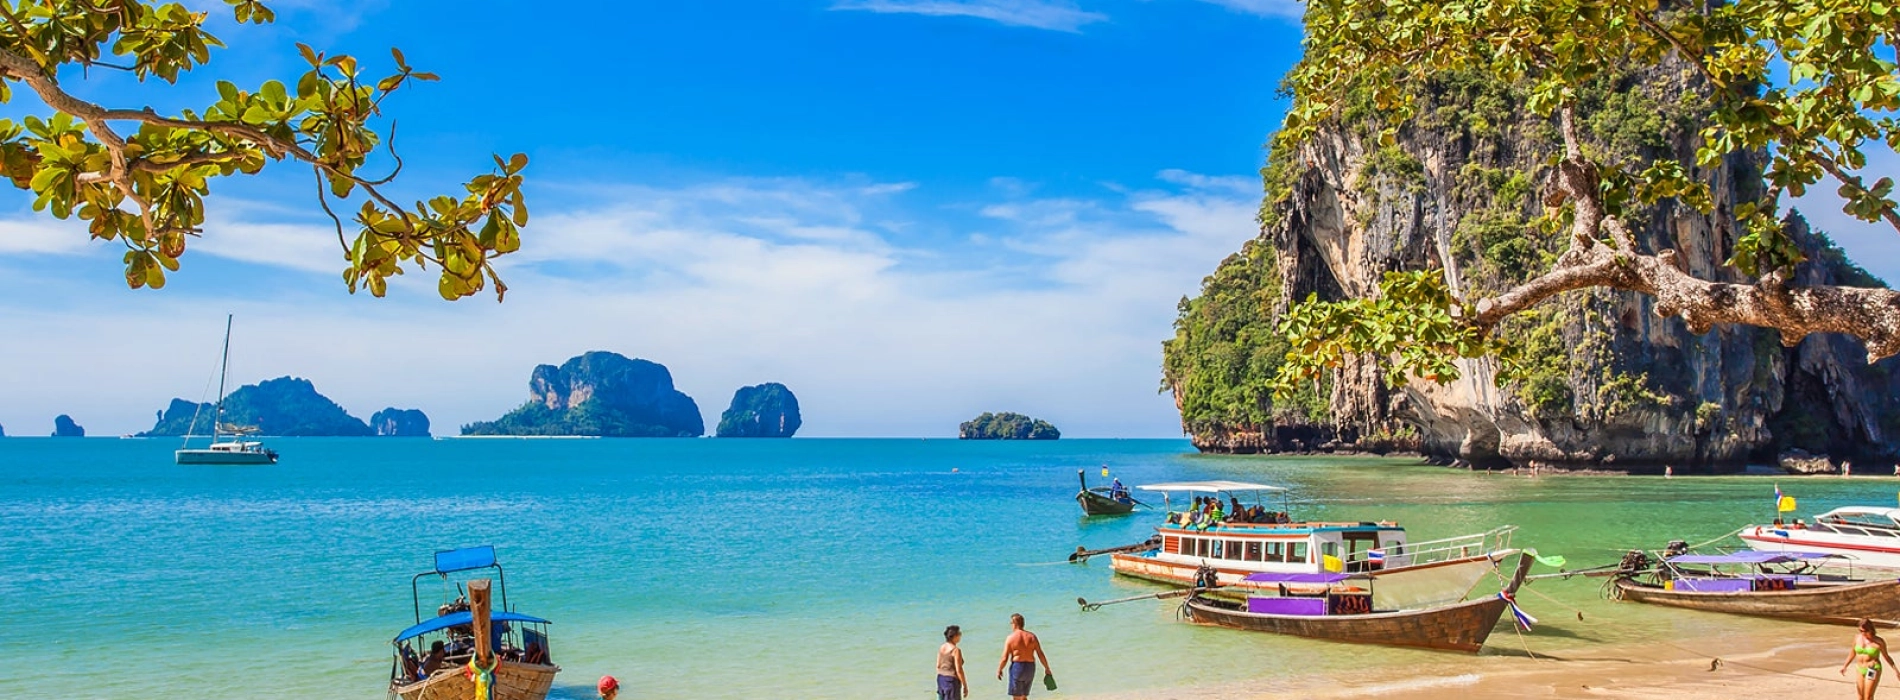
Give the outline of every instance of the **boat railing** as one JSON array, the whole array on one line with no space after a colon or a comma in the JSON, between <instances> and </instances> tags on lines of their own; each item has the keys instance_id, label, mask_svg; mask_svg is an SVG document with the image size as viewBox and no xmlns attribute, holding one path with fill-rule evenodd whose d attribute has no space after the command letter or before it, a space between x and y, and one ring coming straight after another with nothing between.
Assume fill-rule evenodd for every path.
<instances>
[{"instance_id":1,"label":"boat railing","mask_svg":"<svg viewBox=\"0 0 1900 700\"><path fill-rule=\"evenodd\" d=\"M1485 532L1421 542L1409 542L1392 550L1378 550L1383 557L1380 561L1405 557L1407 566L1413 566L1478 556L1509 549L1512 537L1517 527L1513 525L1496 528ZM1348 566L1371 562L1372 551L1360 551L1349 554L1344 561Z\"/></svg>"}]
</instances>

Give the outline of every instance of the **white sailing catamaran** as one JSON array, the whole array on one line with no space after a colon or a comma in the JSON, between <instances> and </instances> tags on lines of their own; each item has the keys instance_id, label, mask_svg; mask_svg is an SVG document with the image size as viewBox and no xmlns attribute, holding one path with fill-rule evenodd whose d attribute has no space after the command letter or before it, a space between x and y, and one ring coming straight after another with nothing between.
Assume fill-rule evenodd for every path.
<instances>
[{"instance_id":1,"label":"white sailing catamaran","mask_svg":"<svg viewBox=\"0 0 1900 700\"><path fill-rule=\"evenodd\" d=\"M191 433L195 432L196 416L187 432L185 446L175 451L175 463L180 464L224 464L228 465L273 464L278 461L278 453L264 447L260 442L242 440L242 430L233 428L229 440L219 441L224 427L223 416L225 396L225 383L228 364L232 317L228 314L219 378L219 395L212 424L211 444L205 448L189 448Z\"/></svg>"}]
</instances>

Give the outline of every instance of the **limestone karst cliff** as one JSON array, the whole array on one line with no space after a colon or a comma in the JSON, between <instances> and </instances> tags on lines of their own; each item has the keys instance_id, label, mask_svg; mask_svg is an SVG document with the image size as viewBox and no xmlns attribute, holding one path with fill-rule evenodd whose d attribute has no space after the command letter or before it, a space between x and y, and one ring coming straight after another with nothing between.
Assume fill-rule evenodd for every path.
<instances>
[{"instance_id":1,"label":"limestone karst cliff","mask_svg":"<svg viewBox=\"0 0 1900 700\"><path fill-rule=\"evenodd\" d=\"M429 419L424 412L416 409L399 409L391 407L377 412L370 419L369 423L376 436L395 437L427 437L431 435Z\"/></svg>"},{"instance_id":2,"label":"limestone karst cliff","mask_svg":"<svg viewBox=\"0 0 1900 700\"><path fill-rule=\"evenodd\" d=\"M223 420L227 430L234 428L262 435L301 437L354 437L375 435L369 426L317 391L310 380L286 376L240 387L225 398ZM155 426L139 436L156 436L209 435L212 431L212 421L216 411L213 403L196 403L175 397L165 410L158 412Z\"/></svg>"},{"instance_id":3,"label":"limestone karst cliff","mask_svg":"<svg viewBox=\"0 0 1900 700\"><path fill-rule=\"evenodd\" d=\"M1525 377L1499 385L1495 360L1463 361L1463 377L1445 386L1424 381L1388 387L1376 357L1346 361L1328 381L1275 403L1265 385L1289 350L1274 326L1291 302L1371 296L1387 270L1441 270L1452 289L1468 298L1507 289L1547 268L1563 241L1534 231L1548 156L1559 144L1555 125L1522 109L1522 96L1511 87L1445 74L1419 93L1422 108L1391 145L1379 145L1380 113L1366 104L1349 105L1335 122L1299 146L1269 154L1261 235L1218 266L1195 297L1182 299L1175 337L1164 344L1164 385L1181 409L1184 429L1204 452L1263 452L1325 449L1410 450L1487 467L1541 465L1647 469L1729 469L1745 463L1772 463L1781 451L1799 449L1844 459L1891 459L1900 431L1900 363L1892 359L1870 366L1857 340L1817 335L1784 349L1773 331L1733 326L1693 335L1678 318L1658 319L1647 296L1605 290L1572 292L1514 320L1504 329L1526 352ZM1706 104L1687 71L1607 76L1582 102L1586 139L1606 157L1638 170L1659 157L1691 162ZM1732 207L1761 193L1761 157L1737 156L1691 174L1711 186L1716 208L1706 215L1666 200L1627 215L1646 250L1677 249L1695 276L1744 282L1743 274L1724 265L1738 233ZM1796 282L1882 286L1797 216L1786 223L1809 254Z\"/></svg>"},{"instance_id":4,"label":"limestone karst cliff","mask_svg":"<svg viewBox=\"0 0 1900 700\"><path fill-rule=\"evenodd\" d=\"M694 400L675 389L670 373L664 365L641 359L631 359L613 352L593 351L571 358L560 366L538 365L530 376L530 398L525 404L498 419L462 426L463 435L518 435L634 437L697 437L704 433L704 421Z\"/></svg>"},{"instance_id":5,"label":"limestone karst cliff","mask_svg":"<svg viewBox=\"0 0 1900 700\"><path fill-rule=\"evenodd\" d=\"M74 421L69 415L62 414L55 417L55 427L51 435L55 437L85 437L85 429Z\"/></svg>"},{"instance_id":6,"label":"limestone karst cliff","mask_svg":"<svg viewBox=\"0 0 1900 700\"><path fill-rule=\"evenodd\" d=\"M716 437L792 437L803 423L797 399L787 387L778 383L767 383L737 389L728 409L723 412L716 428Z\"/></svg>"}]
</instances>

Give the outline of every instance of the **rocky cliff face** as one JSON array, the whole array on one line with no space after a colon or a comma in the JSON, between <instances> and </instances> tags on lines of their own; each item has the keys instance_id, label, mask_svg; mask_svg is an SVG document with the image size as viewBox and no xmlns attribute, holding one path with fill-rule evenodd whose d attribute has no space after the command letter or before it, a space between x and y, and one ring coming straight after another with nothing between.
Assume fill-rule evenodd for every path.
<instances>
[{"instance_id":1,"label":"rocky cliff face","mask_svg":"<svg viewBox=\"0 0 1900 700\"><path fill-rule=\"evenodd\" d=\"M802 423L797 399L787 387L777 382L744 387L736 391L729 408L723 412L716 429L716 437L792 437Z\"/></svg>"},{"instance_id":2,"label":"rocky cliff face","mask_svg":"<svg viewBox=\"0 0 1900 700\"><path fill-rule=\"evenodd\" d=\"M1513 89L1445 76L1425 91L1419 117L1400 129L1397 145L1378 145L1376 110L1347 108L1340 121L1292 151L1270 155L1262 235L1220 266L1197 298L1183 299L1176 337L1165 345L1164 380L1182 409L1184 428L1204 452L1260 452L1326 449L1413 450L1486 467L1541 465L1642 469L1727 468L1746 463L1773 463L1779 451L1798 448L1842 458L1892 458L1900 432L1900 364L1892 359L1870 367L1853 339L1817 336L1783 349L1773 331L1721 326L1705 335L1692 335L1679 319L1658 319L1647 296L1609 291L1574 292L1513 321L1503 332L1521 341L1529 369L1524 379L1499 386L1495 360L1464 361L1462 378L1445 386L1417 380L1402 388L1386 387L1377 357L1345 362L1327 384L1276 405L1263 387L1288 349L1272 327L1291 301L1369 296L1387 270L1440 269L1455 292L1471 298L1506 289L1545 270L1563 241L1533 232L1547 157L1559 143L1553 124L1517 109L1522 102ZM1592 146L1638 170L1659 157L1692 162L1703 105L1694 83L1678 74L1615 76L1583 101ZM1744 282L1742 273L1724 266L1739 228L1729 211L1761 190L1759 158L1733 157L1716 168L1691 171L1710 186L1717 206L1709 216L1668 202L1634 209L1626 216L1648 250L1677 249L1698 277ZM1798 273L1800 283L1879 285L1796 216L1787 223L1810 255Z\"/></svg>"},{"instance_id":3,"label":"rocky cliff face","mask_svg":"<svg viewBox=\"0 0 1900 700\"><path fill-rule=\"evenodd\" d=\"M693 399L675 389L669 372L663 365L610 352L593 351L570 359L561 366L539 365L531 373L529 402L497 420L462 426L464 435L575 435L617 437L697 437L704 433L703 419Z\"/></svg>"},{"instance_id":4,"label":"rocky cliff face","mask_svg":"<svg viewBox=\"0 0 1900 700\"><path fill-rule=\"evenodd\" d=\"M251 385L245 385L230 393L225 399L223 423L228 427L269 436L312 437L356 437L376 434L363 421L350 415L339 405L316 391L312 382L303 378L282 377ZM138 434L144 436L210 435L216 410L215 404L194 402L174 398L165 410L158 412L154 429Z\"/></svg>"},{"instance_id":5,"label":"rocky cliff face","mask_svg":"<svg viewBox=\"0 0 1900 700\"><path fill-rule=\"evenodd\" d=\"M422 411L415 409L397 409L392 407L375 412L368 423L377 436L407 437L427 437L431 436L429 419Z\"/></svg>"},{"instance_id":6,"label":"rocky cliff face","mask_svg":"<svg viewBox=\"0 0 1900 700\"><path fill-rule=\"evenodd\" d=\"M77 424L69 415L61 414L55 418L55 428L52 434L53 437L85 437L85 431L83 427Z\"/></svg>"}]
</instances>

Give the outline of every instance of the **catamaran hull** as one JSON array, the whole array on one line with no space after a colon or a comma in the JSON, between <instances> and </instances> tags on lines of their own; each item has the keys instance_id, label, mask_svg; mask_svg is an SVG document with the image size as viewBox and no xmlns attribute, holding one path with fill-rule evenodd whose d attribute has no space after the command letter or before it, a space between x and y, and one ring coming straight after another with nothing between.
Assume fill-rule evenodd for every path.
<instances>
[{"instance_id":1,"label":"catamaran hull","mask_svg":"<svg viewBox=\"0 0 1900 700\"><path fill-rule=\"evenodd\" d=\"M1389 645L1464 652L1478 652L1508 606L1507 600L1495 597L1424 610L1358 615L1283 615L1252 613L1230 608L1216 602L1196 599L1184 603L1183 609L1192 622L1239 629L1345 642Z\"/></svg>"},{"instance_id":2,"label":"catamaran hull","mask_svg":"<svg viewBox=\"0 0 1900 700\"><path fill-rule=\"evenodd\" d=\"M544 700L550 691L556 673L560 670L559 666L502 661L495 672L495 682L492 688L492 700ZM391 688L391 695L402 700L449 700L475 697L474 684L461 667L438 671L428 679Z\"/></svg>"},{"instance_id":3,"label":"catamaran hull","mask_svg":"<svg viewBox=\"0 0 1900 700\"><path fill-rule=\"evenodd\" d=\"M176 464L248 465L271 464L276 463L276 455L267 453L197 450L179 450L174 453Z\"/></svg>"},{"instance_id":4,"label":"catamaran hull","mask_svg":"<svg viewBox=\"0 0 1900 700\"><path fill-rule=\"evenodd\" d=\"M1497 570L1497 563L1516 550L1500 550L1495 552L1413 566L1380 570L1369 574L1373 579L1373 604L1376 609L1413 609L1462 600L1487 575ZM1192 586L1200 563L1188 564L1166 561L1150 556L1117 553L1112 558L1111 569L1118 574L1167 584ZM1245 577L1258 571L1216 566L1220 583L1240 594L1253 590L1276 589L1278 584L1263 584L1244 581ZM1212 565L1221 560L1206 560Z\"/></svg>"},{"instance_id":5,"label":"catamaran hull","mask_svg":"<svg viewBox=\"0 0 1900 700\"><path fill-rule=\"evenodd\" d=\"M1779 552L1801 552L1837 555L1850 559L1856 568L1867 567L1900 570L1900 538L1886 537L1862 537L1810 530L1756 526L1744 529L1738 536L1751 548L1758 551Z\"/></svg>"},{"instance_id":6,"label":"catamaran hull","mask_svg":"<svg viewBox=\"0 0 1900 700\"><path fill-rule=\"evenodd\" d=\"M1852 624L1862 617L1886 621L1900 620L1900 580L1886 580L1855 584L1831 585L1799 588L1789 591L1731 592L1702 592L1669 590L1624 578L1615 582L1617 595L1623 600L1703 611L1819 622Z\"/></svg>"}]
</instances>

